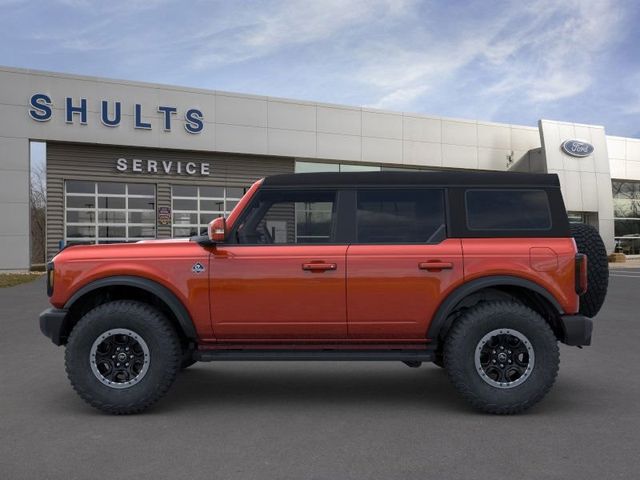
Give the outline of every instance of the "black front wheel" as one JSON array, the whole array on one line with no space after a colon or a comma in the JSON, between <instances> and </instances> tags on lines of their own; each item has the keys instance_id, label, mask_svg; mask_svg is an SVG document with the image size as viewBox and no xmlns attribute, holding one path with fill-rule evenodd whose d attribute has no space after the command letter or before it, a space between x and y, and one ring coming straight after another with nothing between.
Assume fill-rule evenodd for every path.
<instances>
[{"instance_id":1,"label":"black front wheel","mask_svg":"<svg viewBox=\"0 0 640 480\"><path fill-rule=\"evenodd\" d=\"M445 340L444 355L444 365L454 386L473 407L485 412L499 414L512 414L522 412L537 403L547 394L554 382L559 368L559 351L556 337L550 327L540 315L526 306L514 301L498 301L479 304L467 310L452 327Z\"/></svg>"},{"instance_id":2,"label":"black front wheel","mask_svg":"<svg viewBox=\"0 0 640 480\"><path fill-rule=\"evenodd\" d=\"M67 344L65 358L67 374L73 387L83 400L99 410L114 414L128 414L141 412L156 403L167 391L173 382L181 366L182 352L179 339L172 325L160 311L145 303L127 300L120 300L102 304L85 314L73 328Z\"/></svg>"}]
</instances>

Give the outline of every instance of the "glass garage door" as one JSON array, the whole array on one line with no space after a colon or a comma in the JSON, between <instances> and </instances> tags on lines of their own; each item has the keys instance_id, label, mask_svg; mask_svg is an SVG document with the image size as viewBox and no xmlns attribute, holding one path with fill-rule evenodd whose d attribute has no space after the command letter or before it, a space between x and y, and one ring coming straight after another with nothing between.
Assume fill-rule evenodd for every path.
<instances>
[{"instance_id":1,"label":"glass garage door","mask_svg":"<svg viewBox=\"0 0 640 480\"><path fill-rule=\"evenodd\" d=\"M65 244L119 243L156 238L156 199L155 184L144 184L66 180L65 185Z\"/></svg>"},{"instance_id":2,"label":"glass garage door","mask_svg":"<svg viewBox=\"0 0 640 480\"><path fill-rule=\"evenodd\" d=\"M216 217L228 215L245 193L247 189L243 187L200 186L172 185L173 237L189 237L206 232L208 223Z\"/></svg>"}]
</instances>

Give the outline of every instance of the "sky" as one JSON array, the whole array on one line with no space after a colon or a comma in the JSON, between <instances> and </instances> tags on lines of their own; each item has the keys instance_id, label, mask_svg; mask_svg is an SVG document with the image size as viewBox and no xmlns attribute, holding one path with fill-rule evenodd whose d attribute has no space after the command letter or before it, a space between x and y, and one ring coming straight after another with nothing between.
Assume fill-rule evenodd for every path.
<instances>
[{"instance_id":1,"label":"sky","mask_svg":"<svg viewBox=\"0 0 640 480\"><path fill-rule=\"evenodd\" d=\"M0 65L298 99L361 106L423 114L536 126L539 118L603 125L609 135L640 137L640 2L633 0L522 0L518 1L466 0L334 0L286 1L50 0L46 1L0 0Z\"/></svg>"}]
</instances>

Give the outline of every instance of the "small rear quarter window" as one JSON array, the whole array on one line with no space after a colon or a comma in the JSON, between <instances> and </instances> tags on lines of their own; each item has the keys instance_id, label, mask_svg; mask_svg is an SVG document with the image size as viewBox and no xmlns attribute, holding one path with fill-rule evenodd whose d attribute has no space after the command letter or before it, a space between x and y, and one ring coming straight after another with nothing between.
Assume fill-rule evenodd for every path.
<instances>
[{"instance_id":1,"label":"small rear quarter window","mask_svg":"<svg viewBox=\"0 0 640 480\"><path fill-rule=\"evenodd\" d=\"M466 191L465 196L467 219L467 229L472 230L550 230L552 225L547 191L532 189L473 189Z\"/></svg>"}]
</instances>

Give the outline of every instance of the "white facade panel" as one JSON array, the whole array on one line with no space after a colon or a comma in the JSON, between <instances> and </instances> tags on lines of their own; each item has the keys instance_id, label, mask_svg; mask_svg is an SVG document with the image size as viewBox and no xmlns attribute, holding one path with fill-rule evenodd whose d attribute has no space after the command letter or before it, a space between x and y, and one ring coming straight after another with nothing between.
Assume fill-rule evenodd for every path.
<instances>
[{"instance_id":1,"label":"white facade panel","mask_svg":"<svg viewBox=\"0 0 640 480\"><path fill-rule=\"evenodd\" d=\"M333 107L323 106L317 106L317 128L318 132L360 136L362 132L362 113L360 109L353 109Z\"/></svg>"},{"instance_id":2,"label":"white facade panel","mask_svg":"<svg viewBox=\"0 0 640 480\"><path fill-rule=\"evenodd\" d=\"M363 137L368 137L392 139L402 139L403 123L403 118L401 114L392 114L374 111L362 110L362 133Z\"/></svg>"},{"instance_id":3,"label":"white facade panel","mask_svg":"<svg viewBox=\"0 0 640 480\"><path fill-rule=\"evenodd\" d=\"M5 170L14 170L29 171L29 166L28 158L29 154L29 141L23 138L10 138L0 137L0 171Z\"/></svg>"},{"instance_id":4,"label":"white facade panel","mask_svg":"<svg viewBox=\"0 0 640 480\"><path fill-rule=\"evenodd\" d=\"M511 148L514 150L521 150L526 151L532 149L541 147L540 138L540 134L538 129L528 128L511 127Z\"/></svg>"},{"instance_id":5,"label":"white facade panel","mask_svg":"<svg viewBox=\"0 0 640 480\"><path fill-rule=\"evenodd\" d=\"M403 159L402 151L403 149L402 140L384 138L362 137L362 162L372 163L403 164Z\"/></svg>"},{"instance_id":6,"label":"white facade panel","mask_svg":"<svg viewBox=\"0 0 640 480\"><path fill-rule=\"evenodd\" d=\"M506 168L508 156L511 154L511 150L507 149L500 149L480 147L478 150L478 168L485 170L489 170L504 171Z\"/></svg>"},{"instance_id":7,"label":"white facade panel","mask_svg":"<svg viewBox=\"0 0 640 480\"><path fill-rule=\"evenodd\" d=\"M626 141L624 138L614 137L606 137L607 145L607 149L609 154L609 158L616 159L626 159Z\"/></svg>"},{"instance_id":8,"label":"white facade panel","mask_svg":"<svg viewBox=\"0 0 640 480\"><path fill-rule=\"evenodd\" d=\"M478 145L481 147L486 147L496 149L511 150L511 128L507 126L481 123L479 122L477 126L478 136Z\"/></svg>"},{"instance_id":9,"label":"white facade panel","mask_svg":"<svg viewBox=\"0 0 640 480\"><path fill-rule=\"evenodd\" d=\"M303 157L316 157L316 133L307 131L299 131L280 129L268 128L268 153L272 155Z\"/></svg>"},{"instance_id":10,"label":"white facade panel","mask_svg":"<svg viewBox=\"0 0 640 480\"><path fill-rule=\"evenodd\" d=\"M3 248L0 248L0 271L5 270L28 270L30 263L29 255L30 251L29 247L30 237L28 233L21 235L5 235L0 232L0 244Z\"/></svg>"},{"instance_id":11,"label":"white facade panel","mask_svg":"<svg viewBox=\"0 0 640 480\"><path fill-rule=\"evenodd\" d=\"M316 107L311 105L269 100L268 105L268 128L284 130L300 130L312 132L316 132Z\"/></svg>"},{"instance_id":12,"label":"white facade panel","mask_svg":"<svg viewBox=\"0 0 640 480\"><path fill-rule=\"evenodd\" d=\"M626 157L627 161L636 161L640 162L640 140L630 139L626 139Z\"/></svg>"},{"instance_id":13,"label":"white facade panel","mask_svg":"<svg viewBox=\"0 0 640 480\"><path fill-rule=\"evenodd\" d=\"M413 141L404 140L403 145L403 164L408 165L431 167L442 167L442 149L440 143L436 143Z\"/></svg>"},{"instance_id":14,"label":"white facade panel","mask_svg":"<svg viewBox=\"0 0 640 480\"><path fill-rule=\"evenodd\" d=\"M476 147L471 146L449 145L445 144L442 146L443 158L443 167L451 168L478 169L478 151Z\"/></svg>"},{"instance_id":15,"label":"white facade panel","mask_svg":"<svg viewBox=\"0 0 640 480\"><path fill-rule=\"evenodd\" d=\"M622 179L627 178L626 171L626 161L618 159L611 159L610 163L611 171L611 178Z\"/></svg>"},{"instance_id":16,"label":"white facade panel","mask_svg":"<svg viewBox=\"0 0 640 480\"><path fill-rule=\"evenodd\" d=\"M449 120L443 120L442 128L443 134L443 144L462 146L477 146L478 144L477 126L476 122L469 122Z\"/></svg>"},{"instance_id":17,"label":"white facade panel","mask_svg":"<svg viewBox=\"0 0 640 480\"><path fill-rule=\"evenodd\" d=\"M350 161L360 161L362 154L362 144L360 136L335 134L329 133L317 133L317 157L324 159L332 159Z\"/></svg>"},{"instance_id":18,"label":"white facade panel","mask_svg":"<svg viewBox=\"0 0 640 480\"><path fill-rule=\"evenodd\" d=\"M259 154L264 154L268 149L267 128L243 126L218 124L216 126L217 134L216 151L229 152Z\"/></svg>"},{"instance_id":19,"label":"white facade panel","mask_svg":"<svg viewBox=\"0 0 640 480\"><path fill-rule=\"evenodd\" d=\"M219 94L215 96L215 119L218 123L242 126L267 127L267 101L264 99L246 98L235 96L227 96Z\"/></svg>"},{"instance_id":20,"label":"white facade panel","mask_svg":"<svg viewBox=\"0 0 640 480\"><path fill-rule=\"evenodd\" d=\"M439 145L442 141L442 119L412 117L405 115L403 118L403 138L406 140L422 142L438 143Z\"/></svg>"},{"instance_id":21,"label":"white facade panel","mask_svg":"<svg viewBox=\"0 0 640 480\"><path fill-rule=\"evenodd\" d=\"M580 172L579 175L581 187L582 203L582 207L583 211L593 212L597 212L599 208L599 196L592 193L597 191L596 173L592 172Z\"/></svg>"}]
</instances>

